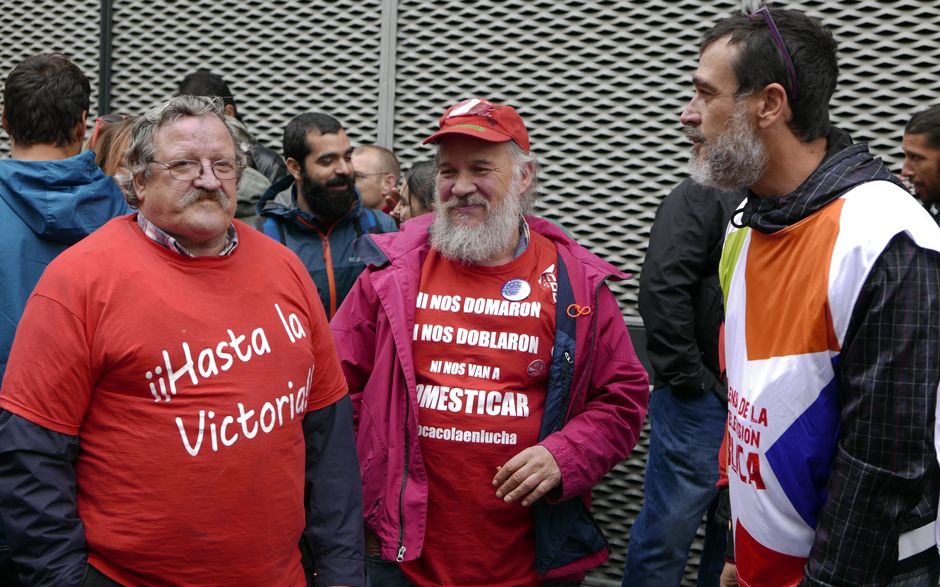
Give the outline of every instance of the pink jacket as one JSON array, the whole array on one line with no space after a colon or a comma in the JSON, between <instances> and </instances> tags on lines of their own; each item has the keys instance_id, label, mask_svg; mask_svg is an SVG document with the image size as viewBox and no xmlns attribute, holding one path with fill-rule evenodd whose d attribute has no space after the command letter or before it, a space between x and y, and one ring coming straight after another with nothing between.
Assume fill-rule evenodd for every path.
<instances>
[{"instance_id":1,"label":"pink jacket","mask_svg":"<svg viewBox=\"0 0 940 587\"><path fill-rule=\"evenodd\" d=\"M557 327L539 443L551 452L561 470L562 484L533 506L536 525L536 569L543 578L571 577L608 560L607 543L589 512L591 487L617 463L627 457L639 438L648 402L648 375L637 358L615 298L603 282L609 278L624 279L628 277L574 242L552 223L536 217L527 217L530 229L544 235L555 244L559 256L558 275ZM383 558L397 561L413 560L421 555L425 526L428 475L421 458L417 434L415 382L411 338L421 266L429 250L427 228L434 216L430 214L406 222L399 233L364 236L356 247L367 267L330 323L356 412L358 450L363 482L363 506L367 525L381 540ZM572 302L592 311L579 317L569 317L565 310Z\"/></svg>"}]
</instances>

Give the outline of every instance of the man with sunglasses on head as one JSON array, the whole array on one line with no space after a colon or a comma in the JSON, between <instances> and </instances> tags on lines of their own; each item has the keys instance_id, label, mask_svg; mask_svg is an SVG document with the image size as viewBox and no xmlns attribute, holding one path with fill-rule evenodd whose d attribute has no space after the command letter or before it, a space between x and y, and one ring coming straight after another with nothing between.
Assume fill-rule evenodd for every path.
<instances>
[{"instance_id":1,"label":"man with sunglasses on head","mask_svg":"<svg viewBox=\"0 0 940 587\"><path fill-rule=\"evenodd\" d=\"M35 54L21 62L9 73L4 83L2 125L10 139L11 159L0 161L0 279L0 380L4 374L15 331L27 299L47 264L63 251L100 227L111 218L127 211L123 195L112 178L105 176L96 163L94 151L81 152L90 100L90 83L79 67L62 54ZM14 572L0 524L0 585L12 584Z\"/></svg>"},{"instance_id":2,"label":"man with sunglasses on head","mask_svg":"<svg viewBox=\"0 0 940 587\"><path fill-rule=\"evenodd\" d=\"M680 116L692 146L690 173L697 182L725 189L747 188L747 200L728 228L719 272L725 297L725 352L729 401L726 451L736 569L741 585L936 585L940 568L934 535L940 477L933 445L937 392L940 381L940 229L882 162L830 123L829 102L837 82L836 42L819 20L794 10L763 7L749 14L727 17L705 33L693 81L694 95Z\"/></svg>"},{"instance_id":3,"label":"man with sunglasses on head","mask_svg":"<svg viewBox=\"0 0 940 587\"><path fill-rule=\"evenodd\" d=\"M524 122L513 107L470 98L447 109L437 129L425 142L437 144L437 187L434 212L403 223L400 234L367 236L357 243L357 252L367 266L331 324L358 417L357 441L362 468L367 548L367 583L372 586L555 586L580 584L586 570L606 562L607 544L589 511L591 487L633 448L642 428L648 397L648 378L633 349L617 303L605 281L627 277L574 242L554 224L528 214L537 196L536 165Z\"/></svg>"},{"instance_id":4,"label":"man with sunglasses on head","mask_svg":"<svg viewBox=\"0 0 940 587\"><path fill-rule=\"evenodd\" d=\"M182 95L150 111L133 122L125 192L138 213L117 218L49 264L28 302L16 336L0 399L0 507L22 581L29 585L265 585L306 586L316 572L316 585L362 585L362 541L360 480L354 444L352 408L325 317L309 275L294 254L234 218L238 178L247 158L217 100ZM305 574L303 558L308 558L314 571Z\"/></svg>"}]
</instances>

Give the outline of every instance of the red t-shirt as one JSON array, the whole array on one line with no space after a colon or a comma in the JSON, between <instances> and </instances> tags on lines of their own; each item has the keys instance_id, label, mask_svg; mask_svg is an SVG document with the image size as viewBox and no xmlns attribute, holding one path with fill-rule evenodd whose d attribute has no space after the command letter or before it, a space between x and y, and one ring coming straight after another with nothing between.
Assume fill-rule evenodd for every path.
<instances>
[{"instance_id":1,"label":"red t-shirt","mask_svg":"<svg viewBox=\"0 0 940 587\"><path fill-rule=\"evenodd\" d=\"M344 396L346 388L325 317L309 274L290 251L245 225L238 224L239 244L232 256L187 258L159 246L146 237L130 215L113 220L93 235L62 254L49 266L29 300L13 346L0 397L0 407L51 430L79 437L80 450L76 463L78 513L84 524L90 563L115 580L125 585L306 585L297 547L305 523L304 502L305 445L301 422L305 413L331 404Z\"/></svg>"},{"instance_id":2,"label":"red t-shirt","mask_svg":"<svg viewBox=\"0 0 940 587\"><path fill-rule=\"evenodd\" d=\"M402 565L403 572L417 585L522 587L538 584L534 564L533 510L498 500L492 480L501 464L538 441L555 326L554 277L557 254L548 239L534 233L526 251L516 259L499 267L466 266L451 262L432 250L423 264L414 331L414 359L417 383L419 449L428 474L428 503L425 536L421 558Z\"/></svg>"}]
</instances>

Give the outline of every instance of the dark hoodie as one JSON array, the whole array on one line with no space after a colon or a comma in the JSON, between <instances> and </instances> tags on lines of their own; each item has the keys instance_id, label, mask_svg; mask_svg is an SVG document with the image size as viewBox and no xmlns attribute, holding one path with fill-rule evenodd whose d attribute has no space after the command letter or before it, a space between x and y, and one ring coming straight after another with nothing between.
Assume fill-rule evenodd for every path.
<instances>
[{"instance_id":1,"label":"dark hoodie","mask_svg":"<svg viewBox=\"0 0 940 587\"><path fill-rule=\"evenodd\" d=\"M749 191L740 219L735 219L736 226L748 226L766 235L790 226L816 212L852 188L864 183L877 180L890 181L904 188L902 184L887 168L880 159L871 155L865 143L853 144L850 134L833 126L828 136L827 152L823 161L816 169L796 190L784 196L776 197L759 197Z\"/></svg>"},{"instance_id":2,"label":"dark hoodie","mask_svg":"<svg viewBox=\"0 0 940 587\"><path fill-rule=\"evenodd\" d=\"M0 249L3 253L0 265L0 379L4 373L15 330L28 297L45 268L57 255L95 230L113 217L128 212L123 195L113 178L104 175L96 163L94 153L87 151L77 156L56 161L30 161L8 160L0 162Z\"/></svg>"}]
</instances>

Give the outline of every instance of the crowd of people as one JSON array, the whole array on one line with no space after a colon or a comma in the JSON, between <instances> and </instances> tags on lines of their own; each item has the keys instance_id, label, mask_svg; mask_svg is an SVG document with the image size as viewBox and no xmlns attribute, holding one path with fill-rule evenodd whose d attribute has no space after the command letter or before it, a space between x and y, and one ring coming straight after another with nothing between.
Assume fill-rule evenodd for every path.
<instances>
[{"instance_id":1,"label":"crowd of people","mask_svg":"<svg viewBox=\"0 0 940 587\"><path fill-rule=\"evenodd\" d=\"M904 164L898 176L828 117L838 75L835 39L821 21L798 10L763 7L718 21L703 37L690 100L678 119L691 146L688 175L662 202L652 227L638 293L653 381L637 357L610 283L629 276L575 242L569 231L535 214L539 167L527 126L514 106L472 97L448 106L426 138L436 155L406 167L385 145L352 145L341 122L326 112L299 112L284 127L281 153L255 140L222 76L200 69L181 80L175 97L142 113L97 117L87 142L90 83L62 53L34 54L5 77L2 122L12 154L0 167L0 379L0 586L232 585L573 587L609 558L609 545L591 513L591 489L637 445L648 409L651 431L642 509L630 531L623 586L680 585L698 526L707 524L697 585L806 586L852 585L935 586L940 580L937 519L940 479L935 432L940 362L940 105L915 114L903 131Z\"/></svg>"}]
</instances>

